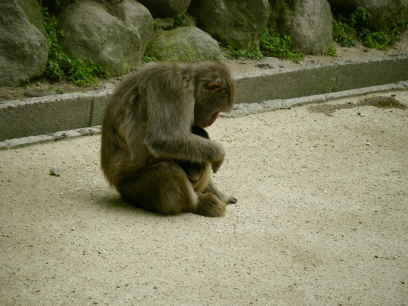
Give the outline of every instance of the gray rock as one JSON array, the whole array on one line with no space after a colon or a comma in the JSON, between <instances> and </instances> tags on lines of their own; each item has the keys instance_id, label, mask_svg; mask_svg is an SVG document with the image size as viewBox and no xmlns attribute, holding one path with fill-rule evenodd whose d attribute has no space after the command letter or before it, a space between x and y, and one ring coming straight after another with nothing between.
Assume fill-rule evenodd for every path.
<instances>
[{"instance_id":1,"label":"gray rock","mask_svg":"<svg viewBox=\"0 0 408 306\"><path fill-rule=\"evenodd\" d=\"M64 35L63 44L68 53L75 57L88 59L97 64L101 65L109 75L120 75L128 72L141 64L146 47L153 35L153 19L147 8L136 1L132 0L124 0L120 2L108 5L92 0L85 0L76 2L65 9L62 15L62 28Z\"/></svg>"},{"instance_id":2,"label":"gray rock","mask_svg":"<svg viewBox=\"0 0 408 306\"><path fill-rule=\"evenodd\" d=\"M17 3L22 7L30 22L31 23L37 27L46 37L48 35L47 34L44 27L44 21L41 7L39 4L38 0L18 0Z\"/></svg>"},{"instance_id":3,"label":"gray rock","mask_svg":"<svg viewBox=\"0 0 408 306\"><path fill-rule=\"evenodd\" d=\"M146 6L155 17L174 17L182 14L186 12L190 4L191 0L139 0L139 2Z\"/></svg>"},{"instance_id":4,"label":"gray rock","mask_svg":"<svg viewBox=\"0 0 408 306\"><path fill-rule=\"evenodd\" d=\"M36 0L10 0L6 1L0 1L0 86L15 86L34 77L39 76L45 71L48 57L48 43L42 23L41 8Z\"/></svg>"},{"instance_id":5,"label":"gray rock","mask_svg":"<svg viewBox=\"0 0 408 306\"><path fill-rule=\"evenodd\" d=\"M198 26L218 39L236 48L250 50L259 48L259 37L265 29L270 15L270 6L268 0L194 0L191 5L190 12L197 20Z\"/></svg>"},{"instance_id":6,"label":"gray rock","mask_svg":"<svg viewBox=\"0 0 408 306\"><path fill-rule=\"evenodd\" d=\"M180 27L176 29L168 31L161 31L151 44L149 48L148 54L160 60L179 61L208 60L217 60L223 58L222 52L217 41L212 38L209 34L196 27Z\"/></svg>"},{"instance_id":7,"label":"gray rock","mask_svg":"<svg viewBox=\"0 0 408 306\"><path fill-rule=\"evenodd\" d=\"M296 48L307 54L319 54L325 52L329 48L333 41L332 36L332 26L333 18L329 3L325 0L294 0L289 2L286 0L270 0L272 5L272 13L270 22L270 26L277 27L279 32L288 34L293 38Z\"/></svg>"},{"instance_id":8,"label":"gray rock","mask_svg":"<svg viewBox=\"0 0 408 306\"><path fill-rule=\"evenodd\" d=\"M366 9L369 13L368 17L370 26L378 30L387 29L391 25L392 25L396 22L404 21L402 20L408 21L408 0L329 0L330 3L335 10L340 10L352 11L360 7Z\"/></svg>"}]
</instances>

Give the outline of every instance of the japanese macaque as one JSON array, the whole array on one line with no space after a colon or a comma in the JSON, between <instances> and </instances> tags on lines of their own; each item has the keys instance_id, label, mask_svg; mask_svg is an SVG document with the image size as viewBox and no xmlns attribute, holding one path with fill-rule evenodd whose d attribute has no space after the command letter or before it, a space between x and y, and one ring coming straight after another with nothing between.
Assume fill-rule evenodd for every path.
<instances>
[{"instance_id":1,"label":"japanese macaque","mask_svg":"<svg viewBox=\"0 0 408 306\"><path fill-rule=\"evenodd\" d=\"M189 180L192 184L195 191L198 192L203 192L208 186L211 170L211 166L208 162L202 163L193 162L186 160L176 162L182 167L185 172ZM202 128L195 126L193 126L191 130L193 134L195 134L205 138L209 139L208 133Z\"/></svg>"},{"instance_id":2,"label":"japanese macaque","mask_svg":"<svg viewBox=\"0 0 408 306\"><path fill-rule=\"evenodd\" d=\"M164 214L175 214L183 212L190 212L206 216L224 216L226 204L236 203L235 197L227 197L216 188L210 178L211 171L216 172L223 163L225 152L221 144L209 139L208 135L204 128L214 123L220 112L229 112L233 106L234 85L230 73L226 66L220 63L202 62L200 63L151 63L144 66L125 79L116 89L106 109L102 130L101 164L105 175L110 184L114 186L124 199L144 209Z\"/></svg>"}]
</instances>

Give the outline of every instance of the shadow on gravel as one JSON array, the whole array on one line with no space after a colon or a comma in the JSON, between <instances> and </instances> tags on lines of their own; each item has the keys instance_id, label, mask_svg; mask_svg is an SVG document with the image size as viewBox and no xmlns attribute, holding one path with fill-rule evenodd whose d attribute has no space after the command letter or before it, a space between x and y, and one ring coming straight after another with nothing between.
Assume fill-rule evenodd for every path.
<instances>
[{"instance_id":1,"label":"shadow on gravel","mask_svg":"<svg viewBox=\"0 0 408 306\"><path fill-rule=\"evenodd\" d=\"M140 208L136 205L129 202L123 199L118 195L108 195L104 196L99 196L94 198L94 202L99 206L108 210L112 210L114 212L118 212L122 213L125 212L126 214L131 213L145 217L149 216L157 217L166 216L164 215L158 214L144 210L144 209Z\"/></svg>"},{"instance_id":2,"label":"shadow on gravel","mask_svg":"<svg viewBox=\"0 0 408 306\"><path fill-rule=\"evenodd\" d=\"M117 195L107 195L103 196L99 196L94 199L94 202L98 205L104 208L116 211L127 211L140 212L144 213L145 212L134 205L133 205L127 202L121 198Z\"/></svg>"},{"instance_id":3,"label":"shadow on gravel","mask_svg":"<svg viewBox=\"0 0 408 306\"><path fill-rule=\"evenodd\" d=\"M325 104L315 105L308 107L308 110L313 113L323 113L328 116L332 116L333 113L339 110L347 109L351 109L356 107L367 106L371 106L379 108L388 109L397 109L406 110L407 106L403 104L393 96L379 96L375 97L372 97L364 99L356 103L349 102L345 104Z\"/></svg>"}]
</instances>

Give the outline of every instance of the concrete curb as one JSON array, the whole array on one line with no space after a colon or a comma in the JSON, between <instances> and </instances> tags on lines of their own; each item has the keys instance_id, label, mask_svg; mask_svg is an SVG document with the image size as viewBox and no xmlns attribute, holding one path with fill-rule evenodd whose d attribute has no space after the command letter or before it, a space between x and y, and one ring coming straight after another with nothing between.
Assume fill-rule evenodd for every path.
<instances>
[{"instance_id":1,"label":"concrete curb","mask_svg":"<svg viewBox=\"0 0 408 306\"><path fill-rule=\"evenodd\" d=\"M408 54L389 56L358 62L347 61L323 65L311 65L281 70L267 70L249 74L234 76L237 84L236 97L237 106L231 116L239 116L261 111L266 111L278 108L285 108L300 104L321 102L346 96L397 89L406 89L408 77ZM61 137L59 131L79 129L83 132L73 133L81 135L86 134L82 128L100 125L102 120L104 108L114 88L106 88L102 90L83 93L65 94L19 100L13 100L0 102L0 149L9 148L42 141L33 140L45 137L45 141L54 140ZM27 137L28 136L45 134L49 136ZM377 85L389 84L384 86Z\"/></svg>"},{"instance_id":2,"label":"concrete curb","mask_svg":"<svg viewBox=\"0 0 408 306\"><path fill-rule=\"evenodd\" d=\"M249 75L239 76L235 79L237 83L236 98L237 103L259 102L269 100L294 98L349 90L399 82L408 80L408 54L402 55L380 57L372 60L354 62L352 61L345 61L322 65L309 65L284 71L274 71Z\"/></svg>"},{"instance_id":3,"label":"concrete curb","mask_svg":"<svg viewBox=\"0 0 408 306\"><path fill-rule=\"evenodd\" d=\"M83 93L79 93L56 95L18 100L7 101L0 104L0 141L8 139L17 138L35 135L47 134L59 131L75 129L97 125L101 123L104 108L112 92L113 88L108 88L102 90Z\"/></svg>"},{"instance_id":4,"label":"concrete curb","mask_svg":"<svg viewBox=\"0 0 408 306\"><path fill-rule=\"evenodd\" d=\"M234 108L232 112L227 114L221 114L222 117L235 118L249 115L281 109L289 109L292 107L300 106L315 103L321 103L343 98L347 98L369 94L397 90L408 90L408 81L403 81L401 82L369 87L355 89L331 93L287 99L279 99L263 101L258 103L243 103L234 105Z\"/></svg>"},{"instance_id":5,"label":"concrete curb","mask_svg":"<svg viewBox=\"0 0 408 306\"><path fill-rule=\"evenodd\" d=\"M222 117L229 118L236 118L258 113L272 111L282 109L289 109L292 107L315 103L321 103L337 99L354 97L369 94L392 91L393 90L408 90L408 81L403 82L369 87L350 90L333 93L296 98L288 99L280 99L263 101L258 103L243 103L235 105L233 111L228 114L221 114ZM84 136L96 135L101 133L101 125L57 132L44 135L31 136L0 141L0 150L11 149L36 144L57 141L70 138L74 138Z\"/></svg>"}]
</instances>

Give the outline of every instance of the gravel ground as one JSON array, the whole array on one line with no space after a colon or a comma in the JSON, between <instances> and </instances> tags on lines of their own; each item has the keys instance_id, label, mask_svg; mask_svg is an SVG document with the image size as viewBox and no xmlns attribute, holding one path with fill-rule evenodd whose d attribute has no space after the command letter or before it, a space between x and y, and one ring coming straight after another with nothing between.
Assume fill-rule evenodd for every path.
<instances>
[{"instance_id":1,"label":"gravel ground","mask_svg":"<svg viewBox=\"0 0 408 306\"><path fill-rule=\"evenodd\" d=\"M215 179L221 189L236 196L240 200L236 206L229 206L225 218L207 218L191 214L168 217L151 214L123 203L103 179L98 160L100 136L83 137L0 152L0 305L326 305L408 305L408 112L403 105L408 105L408 91L383 93L389 98L393 93L398 103L368 105L362 97L275 111L238 118L221 118L209 131L213 138L224 143L228 158Z\"/></svg>"}]
</instances>

